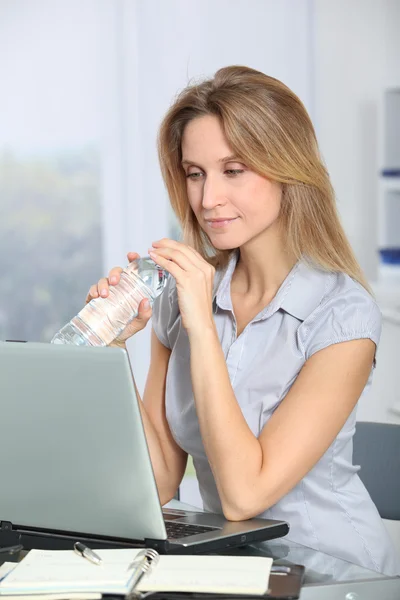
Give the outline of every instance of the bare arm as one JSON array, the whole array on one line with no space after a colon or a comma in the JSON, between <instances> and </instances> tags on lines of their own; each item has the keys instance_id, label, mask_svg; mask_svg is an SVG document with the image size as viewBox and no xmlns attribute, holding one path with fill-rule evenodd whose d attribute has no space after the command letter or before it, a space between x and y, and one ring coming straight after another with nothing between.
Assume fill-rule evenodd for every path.
<instances>
[{"instance_id":1,"label":"bare arm","mask_svg":"<svg viewBox=\"0 0 400 600\"><path fill-rule=\"evenodd\" d=\"M317 462L329 447L349 416L360 396L369 376L375 352L375 344L369 339L354 340L333 345L316 353L307 361L289 392L266 425L257 440L249 428L242 414L231 385L223 354L216 332L211 329L191 338L191 365L192 381L201 433L205 448L216 482L225 516L232 520L246 519L255 516L274 504L297 484Z\"/></svg>"},{"instance_id":2,"label":"bare arm","mask_svg":"<svg viewBox=\"0 0 400 600\"><path fill-rule=\"evenodd\" d=\"M168 366L171 351L163 345L152 329L150 366L142 402L135 382L135 386L149 450L161 503L164 504L173 498L183 477L187 461L187 454L177 445L172 436L165 414L165 389ZM145 327L151 316L152 312L150 307L143 299L138 308L138 315L111 345L126 349L125 344L127 339ZM122 268L116 267L110 271L108 278L101 278L98 283L91 286L85 302L95 298L108 296L110 285L118 285ZM139 256L135 253L129 253L127 258L131 261Z\"/></svg>"},{"instance_id":3,"label":"bare arm","mask_svg":"<svg viewBox=\"0 0 400 600\"><path fill-rule=\"evenodd\" d=\"M143 402L139 403L144 426L161 503L164 504L173 498L183 478L187 462L187 454L177 444L172 435L166 418L165 403L165 393L167 370L171 351L160 342L152 328L151 339L151 360L143 397Z\"/></svg>"},{"instance_id":4,"label":"bare arm","mask_svg":"<svg viewBox=\"0 0 400 600\"><path fill-rule=\"evenodd\" d=\"M317 352L308 359L290 390L257 438L249 428L235 396L213 317L212 296L215 270L195 249L174 240L163 239L154 243L150 255L157 263L171 273L175 280L182 323L189 337L192 385L203 444L214 476L225 516L232 520L246 519L259 514L274 504L297 484L321 458L340 431L356 404L368 379L376 348L371 339L360 339L334 344Z\"/></svg>"}]
</instances>

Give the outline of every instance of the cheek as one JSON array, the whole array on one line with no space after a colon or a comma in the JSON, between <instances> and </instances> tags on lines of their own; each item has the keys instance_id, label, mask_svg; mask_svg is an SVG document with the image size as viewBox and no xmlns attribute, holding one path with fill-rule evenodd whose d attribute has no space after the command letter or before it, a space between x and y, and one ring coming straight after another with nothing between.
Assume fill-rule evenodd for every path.
<instances>
[{"instance_id":1,"label":"cheek","mask_svg":"<svg viewBox=\"0 0 400 600\"><path fill-rule=\"evenodd\" d=\"M187 197L189 204L196 215L198 214L202 207L202 194L200 185L194 186L189 186L189 184L186 188L187 193Z\"/></svg>"},{"instance_id":2,"label":"cheek","mask_svg":"<svg viewBox=\"0 0 400 600\"><path fill-rule=\"evenodd\" d=\"M279 185L261 180L263 181L253 183L249 192L248 199L252 200L251 202L247 201L249 212L256 218L263 220L275 219L279 214L281 206L281 189Z\"/></svg>"}]
</instances>

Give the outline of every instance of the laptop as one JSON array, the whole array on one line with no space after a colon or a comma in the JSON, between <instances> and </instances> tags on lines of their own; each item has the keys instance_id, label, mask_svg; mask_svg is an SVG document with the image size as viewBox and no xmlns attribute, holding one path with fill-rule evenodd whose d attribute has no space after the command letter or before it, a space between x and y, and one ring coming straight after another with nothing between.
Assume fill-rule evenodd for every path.
<instances>
[{"instance_id":1,"label":"laptop","mask_svg":"<svg viewBox=\"0 0 400 600\"><path fill-rule=\"evenodd\" d=\"M40 343L0 342L0 402L2 429L0 437L0 546L8 545L12 532L25 547L68 548L77 540L93 544L98 548L143 545L154 548L161 552L207 552L284 536L289 530L287 522L257 518L239 522L228 521L218 514L161 507L142 423L127 351L116 348L83 347Z\"/></svg>"}]
</instances>

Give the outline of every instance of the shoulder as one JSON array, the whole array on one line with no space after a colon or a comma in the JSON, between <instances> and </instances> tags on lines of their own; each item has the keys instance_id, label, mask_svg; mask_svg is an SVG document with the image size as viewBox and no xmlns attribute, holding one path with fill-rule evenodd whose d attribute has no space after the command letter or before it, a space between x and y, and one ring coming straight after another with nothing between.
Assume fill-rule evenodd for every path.
<instances>
[{"instance_id":1,"label":"shoulder","mask_svg":"<svg viewBox=\"0 0 400 600\"><path fill-rule=\"evenodd\" d=\"M321 295L316 305L306 317L299 328L299 340L302 346L306 359L316 352L332 344L358 339L369 338L378 346L381 332L381 323L382 317L379 307L369 292L345 273L331 273L315 270L320 281L320 291Z\"/></svg>"},{"instance_id":2,"label":"shoulder","mask_svg":"<svg viewBox=\"0 0 400 600\"><path fill-rule=\"evenodd\" d=\"M155 299L153 307L152 318L152 326L158 338L165 347L172 348L174 343L173 336L174 327L179 315L179 307L175 279L170 275L162 294Z\"/></svg>"}]
</instances>

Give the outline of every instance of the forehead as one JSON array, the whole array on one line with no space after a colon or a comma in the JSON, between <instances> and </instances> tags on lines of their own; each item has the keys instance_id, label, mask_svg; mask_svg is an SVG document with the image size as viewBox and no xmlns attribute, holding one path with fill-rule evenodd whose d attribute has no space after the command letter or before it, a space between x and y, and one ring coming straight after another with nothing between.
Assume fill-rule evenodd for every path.
<instances>
[{"instance_id":1,"label":"forehead","mask_svg":"<svg viewBox=\"0 0 400 600\"><path fill-rule=\"evenodd\" d=\"M208 115L207 116L199 117L189 122L185 128L182 139L182 156L184 160L187 159L193 160L197 157L204 156L218 160L221 156L228 155L232 153L224 134L218 118L214 116Z\"/></svg>"}]
</instances>

